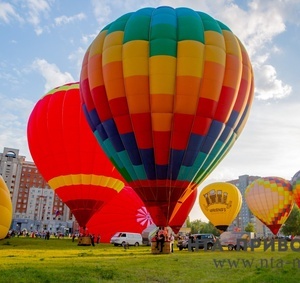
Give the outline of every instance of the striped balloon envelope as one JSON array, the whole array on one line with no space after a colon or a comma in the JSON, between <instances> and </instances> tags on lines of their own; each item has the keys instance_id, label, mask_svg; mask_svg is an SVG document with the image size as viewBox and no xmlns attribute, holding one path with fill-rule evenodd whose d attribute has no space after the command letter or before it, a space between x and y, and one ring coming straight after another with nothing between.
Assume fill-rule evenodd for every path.
<instances>
[{"instance_id":1,"label":"striped balloon envelope","mask_svg":"<svg viewBox=\"0 0 300 283\"><path fill-rule=\"evenodd\" d=\"M82 65L80 82L81 96L85 113L91 127L101 146L131 187L135 190L144 202L157 226L167 226L179 199L185 199L212 171L232 147L244 127L248 117L253 98L254 83L252 67L245 48L228 27L207 14L187 8L173 8L164 6L156 8L145 8L122 16L103 28L87 50Z\"/></svg>"},{"instance_id":2,"label":"striped balloon envelope","mask_svg":"<svg viewBox=\"0 0 300 283\"><path fill-rule=\"evenodd\" d=\"M293 207L294 203L292 187L289 181L279 177L264 177L255 180L246 188L245 195L245 199L250 210L255 216L271 230L274 235L276 235L289 216Z\"/></svg>"}]
</instances>

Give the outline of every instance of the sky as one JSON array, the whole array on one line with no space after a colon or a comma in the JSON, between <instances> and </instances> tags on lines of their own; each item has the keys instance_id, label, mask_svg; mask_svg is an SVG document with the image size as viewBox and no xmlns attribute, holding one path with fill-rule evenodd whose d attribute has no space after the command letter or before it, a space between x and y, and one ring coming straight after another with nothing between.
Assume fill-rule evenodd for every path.
<instances>
[{"instance_id":1,"label":"sky","mask_svg":"<svg viewBox=\"0 0 300 283\"><path fill-rule=\"evenodd\" d=\"M255 80L255 96L248 121L243 131L231 150L216 168L199 187L199 191L210 182L235 180L242 175L259 176L263 177L276 176L290 180L300 169L300 74L299 70L300 60L300 0L255 0L249 1L218 0L214 1L208 0L199 1L193 0L139 0L135 1L117 0L12 0L6 1L0 0L0 151L5 147L20 149L20 155L26 156L26 160L32 161L28 146L26 133L28 118L36 102L51 89L66 83L79 81L82 59L88 47L103 27L127 12L132 12L144 7L170 6L174 7L187 7L204 12L227 25L246 47L253 67ZM197 199L190 215L191 220L207 220L201 211Z\"/></svg>"}]
</instances>

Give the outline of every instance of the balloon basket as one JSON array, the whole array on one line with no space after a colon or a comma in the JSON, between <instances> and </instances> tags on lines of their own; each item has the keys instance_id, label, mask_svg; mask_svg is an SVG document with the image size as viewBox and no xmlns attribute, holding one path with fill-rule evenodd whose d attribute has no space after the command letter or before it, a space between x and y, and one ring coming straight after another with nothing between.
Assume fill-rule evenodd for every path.
<instances>
[{"instance_id":1,"label":"balloon basket","mask_svg":"<svg viewBox=\"0 0 300 283\"><path fill-rule=\"evenodd\" d=\"M156 246L156 241L152 241L154 242L151 242L151 253L154 254L170 254L172 249L171 246L171 242L169 241L165 241L163 246L162 253L161 251L161 247L159 242L158 247L157 249Z\"/></svg>"},{"instance_id":2,"label":"balloon basket","mask_svg":"<svg viewBox=\"0 0 300 283\"><path fill-rule=\"evenodd\" d=\"M79 237L78 240L78 246L90 246L91 244L91 238L88 236L81 236L83 237Z\"/></svg>"}]
</instances>

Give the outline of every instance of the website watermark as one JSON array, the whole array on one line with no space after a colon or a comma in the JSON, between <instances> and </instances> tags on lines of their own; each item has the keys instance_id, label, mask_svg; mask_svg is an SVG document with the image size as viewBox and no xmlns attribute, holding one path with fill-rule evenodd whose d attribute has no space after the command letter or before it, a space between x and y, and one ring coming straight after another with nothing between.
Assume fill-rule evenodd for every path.
<instances>
[{"instance_id":1,"label":"website watermark","mask_svg":"<svg viewBox=\"0 0 300 283\"><path fill-rule=\"evenodd\" d=\"M264 240L256 239L249 239L251 240L241 238L236 240L236 243L232 244L232 248L233 246L236 251L243 251L245 252L250 251L254 251L257 249L263 249L263 251L270 251L283 252L287 251L300 252L300 239L295 239L288 241L285 239L279 239L275 241L274 239L269 240L265 239ZM225 247L222 244L218 238L212 246L210 239L204 239L200 241L198 239L195 241L191 241L189 238L188 246L188 250L192 252L202 250L206 251L210 250L215 251L224 251Z\"/></svg>"},{"instance_id":2,"label":"website watermark","mask_svg":"<svg viewBox=\"0 0 300 283\"><path fill-rule=\"evenodd\" d=\"M217 268L229 268L233 269L242 268L250 268L248 269L255 268L272 268L276 269L283 268L287 266L291 267L295 269L300 269L300 258L298 258L291 260L276 259L272 257L273 258L266 259L268 258L256 259L234 259L230 258L224 259L213 259L213 265Z\"/></svg>"}]
</instances>

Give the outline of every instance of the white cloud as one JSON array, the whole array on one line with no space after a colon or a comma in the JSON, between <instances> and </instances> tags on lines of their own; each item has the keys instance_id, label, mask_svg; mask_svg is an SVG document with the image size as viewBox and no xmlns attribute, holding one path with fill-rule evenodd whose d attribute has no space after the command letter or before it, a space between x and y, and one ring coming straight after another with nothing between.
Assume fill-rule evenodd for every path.
<instances>
[{"instance_id":1,"label":"white cloud","mask_svg":"<svg viewBox=\"0 0 300 283\"><path fill-rule=\"evenodd\" d=\"M13 6L12 5L8 3L0 2L0 20L4 21L5 23L9 23L11 20L16 19L19 21L22 21L22 19L15 10Z\"/></svg>"},{"instance_id":2,"label":"white cloud","mask_svg":"<svg viewBox=\"0 0 300 283\"><path fill-rule=\"evenodd\" d=\"M37 59L33 61L32 67L35 69L39 71L46 81L45 84L45 92L47 92L56 87L67 83L74 82L74 79L70 73L66 72L61 72L58 67L54 64L49 63L44 59Z\"/></svg>"},{"instance_id":3,"label":"white cloud","mask_svg":"<svg viewBox=\"0 0 300 283\"><path fill-rule=\"evenodd\" d=\"M43 29L40 25L40 21L41 13L45 14L46 16L49 11L50 11L50 7L49 3L45 0L28 0L26 3L29 11L28 12L28 16L27 21L33 25L35 27L35 31L37 35L39 35L43 33Z\"/></svg>"},{"instance_id":4,"label":"white cloud","mask_svg":"<svg viewBox=\"0 0 300 283\"><path fill-rule=\"evenodd\" d=\"M65 15L60 17L56 17L54 20L56 25L60 25L67 24L74 22L78 20L80 21L86 18L86 15L83 13L79 13L79 14L69 17L65 16Z\"/></svg>"},{"instance_id":5,"label":"white cloud","mask_svg":"<svg viewBox=\"0 0 300 283\"><path fill-rule=\"evenodd\" d=\"M291 94L292 90L292 87L288 85L283 83L280 79L278 79L276 71L274 67L270 65L262 65L255 68L255 70L256 74L260 74L256 77L256 90L257 96L255 96L259 99L265 100L273 98L274 99L279 99L284 98Z\"/></svg>"},{"instance_id":6,"label":"white cloud","mask_svg":"<svg viewBox=\"0 0 300 283\"><path fill-rule=\"evenodd\" d=\"M12 98L0 95L1 105L2 107L0 123L0 146L7 146L20 149L20 154L30 158L28 160L32 160L28 149L27 142L27 136L26 132L27 128L27 119L33 108L34 104L32 101L21 98Z\"/></svg>"},{"instance_id":7,"label":"white cloud","mask_svg":"<svg viewBox=\"0 0 300 283\"><path fill-rule=\"evenodd\" d=\"M71 62L75 62L77 69L78 78L80 77L80 73L81 71L83 58L85 54L86 50L81 47L80 46L77 50L69 55L68 58Z\"/></svg>"},{"instance_id":8,"label":"white cloud","mask_svg":"<svg viewBox=\"0 0 300 283\"><path fill-rule=\"evenodd\" d=\"M96 20L101 26L104 25L108 24L110 21L109 22L109 17L112 11L110 3L112 2L109 0L104 0L100 2L101 1L96 0L92 0L93 13L94 13Z\"/></svg>"}]
</instances>

